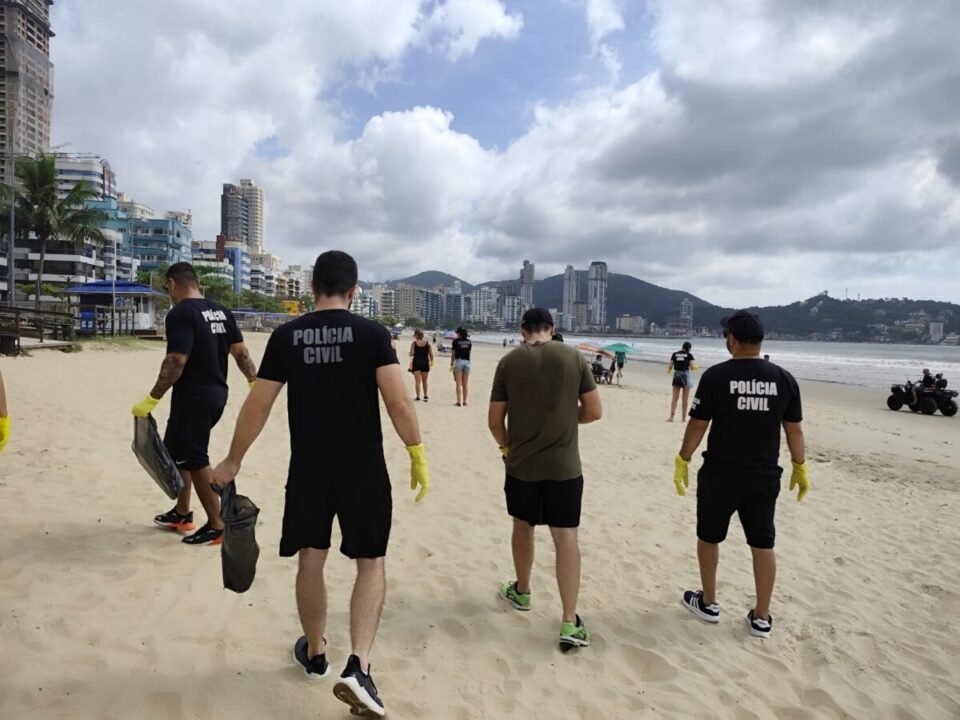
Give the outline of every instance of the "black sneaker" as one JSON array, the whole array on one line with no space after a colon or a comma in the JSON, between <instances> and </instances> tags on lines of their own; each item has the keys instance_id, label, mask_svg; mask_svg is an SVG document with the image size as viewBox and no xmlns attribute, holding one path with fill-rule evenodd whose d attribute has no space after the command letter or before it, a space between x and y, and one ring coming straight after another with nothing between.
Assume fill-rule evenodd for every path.
<instances>
[{"instance_id":1,"label":"black sneaker","mask_svg":"<svg viewBox=\"0 0 960 720\"><path fill-rule=\"evenodd\" d=\"M177 531L182 532L193 530L195 526L193 522L193 513L189 512L183 515L179 514L175 507L166 513L158 515L154 517L154 523L160 527Z\"/></svg>"},{"instance_id":2,"label":"black sneaker","mask_svg":"<svg viewBox=\"0 0 960 720\"><path fill-rule=\"evenodd\" d=\"M351 655L339 680L333 688L334 695L341 701L349 705L351 714L356 716L367 717L385 717L385 708L379 697L370 672L364 673L361 668L360 662L356 655Z\"/></svg>"},{"instance_id":3,"label":"black sneaker","mask_svg":"<svg viewBox=\"0 0 960 720\"><path fill-rule=\"evenodd\" d=\"M746 616L745 620L751 635L763 639L768 639L771 634L773 620L771 615L766 619L759 618L755 615L755 611L751 609Z\"/></svg>"},{"instance_id":4,"label":"black sneaker","mask_svg":"<svg viewBox=\"0 0 960 720\"><path fill-rule=\"evenodd\" d=\"M213 529L208 522L193 534L183 538L182 542L189 545L221 545L223 541L223 529Z\"/></svg>"},{"instance_id":5,"label":"black sneaker","mask_svg":"<svg viewBox=\"0 0 960 720\"><path fill-rule=\"evenodd\" d=\"M720 615L720 607L718 603L706 604L703 599L703 591L686 591L683 596L682 603L688 610L701 619L710 623L718 623Z\"/></svg>"},{"instance_id":6,"label":"black sneaker","mask_svg":"<svg viewBox=\"0 0 960 720\"><path fill-rule=\"evenodd\" d=\"M331 668L325 657L325 653L308 658L308 642L305 636L302 636L296 641L293 652L293 658L302 667L307 678L311 680L315 680L323 678L330 674ZM324 643L326 646L326 640L324 637Z\"/></svg>"}]
</instances>

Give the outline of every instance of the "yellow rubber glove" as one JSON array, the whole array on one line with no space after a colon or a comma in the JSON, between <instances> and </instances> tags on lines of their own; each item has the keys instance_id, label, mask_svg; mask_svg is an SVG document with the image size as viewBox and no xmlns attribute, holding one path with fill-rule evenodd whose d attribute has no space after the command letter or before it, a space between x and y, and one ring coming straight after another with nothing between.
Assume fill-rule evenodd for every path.
<instances>
[{"instance_id":1,"label":"yellow rubber glove","mask_svg":"<svg viewBox=\"0 0 960 720\"><path fill-rule=\"evenodd\" d=\"M411 479L410 486L411 490L416 490L419 486L420 490L415 499L416 502L420 502L426 495L430 487L430 482L425 450L423 443L406 447L411 459Z\"/></svg>"},{"instance_id":2,"label":"yellow rubber glove","mask_svg":"<svg viewBox=\"0 0 960 720\"><path fill-rule=\"evenodd\" d=\"M10 417L0 417L0 451L1 453L6 446L10 436Z\"/></svg>"},{"instance_id":3,"label":"yellow rubber glove","mask_svg":"<svg viewBox=\"0 0 960 720\"><path fill-rule=\"evenodd\" d=\"M810 482L808 476L807 464L805 462L801 464L792 463L793 470L792 471L789 489L791 492L797 487L799 487L797 498L798 501L802 501L807 494L810 488Z\"/></svg>"},{"instance_id":4,"label":"yellow rubber glove","mask_svg":"<svg viewBox=\"0 0 960 720\"><path fill-rule=\"evenodd\" d=\"M499 449L503 459L507 459L509 456L509 448L507 447L500 447Z\"/></svg>"},{"instance_id":5,"label":"yellow rubber glove","mask_svg":"<svg viewBox=\"0 0 960 720\"><path fill-rule=\"evenodd\" d=\"M159 402L159 398L155 398L148 394L145 398L133 406L132 413L134 417L146 417L149 415Z\"/></svg>"},{"instance_id":6,"label":"yellow rubber glove","mask_svg":"<svg viewBox=\"0 0 960 720\"><path fill-rule=\"evenodd\" d=\"M451 373L454 372L454 365L451 364L449 367L449 370Z\"/></svg>"},{"instance_id":7,"label":"yellow rubber glove","mask_svg":"<svg viewBox=\"0 0 960 720\"><path fill-rule=\"evenodd\" d=\"M431 359L430 362L430 368L433 368L435 364L435 363L434 359Z\"/></svg>"},{"instance_id":8,"label":"yellow rubber glove","mask_svg":"<svg viewBox=\"0 0 960 720\"><path fill-rule=\"evenodd\" d=\"M252 380L254 381L248 381L248 387L251 391L256 383L256 380Z\"/></svg>"},{"instance_id":9,"label":"yellow rubber glove","mask_svg":"<svg viewBox=\"0 0 960 720\"><path fill-rule=\"evenodd\" d=\"M689 461L684 460L678 453L675 458L675 463L674 482L678 495L682 497L686 495L686 489L689 485Z\"/></svg>"},{"instance_id":10,"label":"yellow rubber glove","mask_svg":"<svg viewBox=\"0 0 960 720\"><path fill-rule=\"evenodd\" d=\"M666 375L667 373L668 375L673 373L673 371L672 367L668 367L666 371Z\"/></svg>"},{"instance_id":11,"label":"yellow rubber glove","mask_svg":"<svg viewBox=\"0 0 960 720\"><path fill-rule=\"evenodd\" d=\"M692 371L696 371L700 369L700 366L694 363L691 363L690 368Z\"/></svg>"}]
</instances>

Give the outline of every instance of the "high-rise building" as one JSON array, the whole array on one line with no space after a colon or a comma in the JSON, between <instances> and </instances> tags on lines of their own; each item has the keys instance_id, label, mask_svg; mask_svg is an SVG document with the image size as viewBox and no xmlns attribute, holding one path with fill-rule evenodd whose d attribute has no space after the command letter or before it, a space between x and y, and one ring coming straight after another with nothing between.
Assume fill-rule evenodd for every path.
<instances>
[{"instance_id":1,"label":"high-rise building","mask_svg":"<svg viewBox=\"0 0 960 720\"><path fill-rule=\"evenodd\" d=\"M607 324L607 302L608 270L605 262L596 261L591 263L589 270L588 289L590 312L590 325L599 328L605 328Z\"/></svg>"},{"instance_id":2,"label":"high-rise building","mask_svg":"<svg viewBox=\"0 0 960 720\"><path fill-rule=\"evenodd\" d=\"M0 153L10 153L35 155L49 152L53 98L53 67L49 59L52 34L49 8L53 0L0 0ZM3 161L0 181L8 183L12 175L12 164Z\"/></svg>"},{"instance_id":3,"label":"high-rise building","mask_svg":"<svg viewBox=\"0 0 960 720\"><path fill-rule=\"evenodd\" d=\"M521 302L522 312L534 307L533 295L534 293L535 273L535 264L524 259L520 274L520 283L519 294ZM505 321L508 318L504 317Z\"/></svg>"},{"instance_id":4,"label":"high-rise building","mask_svg":"<svg viewBox=\"0 0 960 720\"><path fill-rule=\"evenodd\" d=\"M563 323L559 326L567 331L575 331L579 329L576 325L576 314L573 305L578 302L589 302L588 291L588 280L589 272L585 270L578 270L569 265L565 269L563 281L561 309Z\"/></svg>"},{"instance_id":5,"label":"high-rise building","mask_svg":"<svg viewBox=\"0 0 960 720\"><path fill-rule=\"evenodd\" d=\"M221 233L229 242L241 242L248 246L248 251L253 253L250 247L249 206L244 194L239 186L227 183L223 185L223 191L221 197Z\"/></svg>"},{"instance_id":6,"label":"high-rise building","mask_svg":"<svg viewBox=\"0 0 960 720\"><path fill-rule=\"evenodd\" d=\"M63 199L75 187L78 182L86 182L92 189L96 191L100 200L117 197L116 177L108 161L97 158L73 159L66 157L57 157L55 161L59 198Z\"/></svg>"},{"instance_id":7,"label":"high-rise building","mask_svg":"<svg viewBox=\"0 0 960 720\"><path fill-rule=\"evenodd\" d=\"M240 192L247 205L248 225L248 243L251 253L263 253L265 248L264 228L265 218L265 206L263 189L255 185L252 179L240 179Z\"/></svg>"},{"instance_id":8,"label":"high-rise building","mask_svg":"<svg viewBox=\"0 0 960 720\"><path fill-rule=\"evenodd\" d=\"M164 218L178 221L187 228L192 230L192 212L188 210L186 211L167 211Z\"/></svg>"},{"instance_id":9,"label":"high-rise building","mask_svg":"<svg viewBox=\"0 0 960 720\"><path fill-rule=\"evenodd\" d=\"M145 220L156 217L156 214L152 208L134 200L128 196L123 192L119 192L117 196L118 204L119 209L126 214L129 218Z\"/></svg>"}]
</instances>

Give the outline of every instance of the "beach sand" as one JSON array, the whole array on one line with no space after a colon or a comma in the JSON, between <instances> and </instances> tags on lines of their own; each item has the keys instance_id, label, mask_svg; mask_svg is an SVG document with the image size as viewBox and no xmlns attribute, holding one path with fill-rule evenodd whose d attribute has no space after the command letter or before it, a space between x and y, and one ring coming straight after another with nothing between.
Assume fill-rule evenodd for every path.
<instances>
[{"instance_id":1,"label":"beach sand","mask_svg":"<svg viewBox=\"0 0 960 720\"><path fill-rule=\"evenodd\" d=\"M428 405L417 404L432 474L433 490L419 506L408 488L408 457L384 415L387 458L394 482L394 528L387 562L388 596L372 663L381 693L393 718L960 718L960 522L960 420L889 412L882 392L803 382L812 491L802 505L783 489L778 510L779 577L773 603L774 635L768 642L748 637L742 619L754 596L749 552L736 519L720 555L721 624L702 624L679 605L683 590L698 587L694 493L679 499L670 480L684 425L666 423L670 384L662 366L628 362L623 388L602 387L605 417L580 434L586 482L582 527L583 579L580 609L593 634L593 647L563 656L556 647L560 613L549 533L539 529L533 612L518 614L497 599L498 584L513 577L500 455L486 428L486 400L500 348L476 346L471 405L455 408L452 379L439 358ZM221 589L219 549L188 547L150 521L172 505L139 467L131 451L131 406L153 385L163 352L162 344L143 341L142 349L86 349L81 353L37 352L31 358L0 359L13 417L13 438L0 460L0 719L348 718L331 693L333 678L310 684L290 660L291 645L300 634L293 593L295 561L277 557L288 446L284 397L248 457L237 485L262 508L258 537L262 550L256 583L244 596ZM349 651L347 612L354 567L335 552L328 563L330 660L339 673ZM220 460L227 448L247 385L232 366L231 400L212 441L211 456ZM267 336L254 334L247 341L259 359ZM162 428L169 408L168 398L156 410Z\"/></svg>"}]
</instances>

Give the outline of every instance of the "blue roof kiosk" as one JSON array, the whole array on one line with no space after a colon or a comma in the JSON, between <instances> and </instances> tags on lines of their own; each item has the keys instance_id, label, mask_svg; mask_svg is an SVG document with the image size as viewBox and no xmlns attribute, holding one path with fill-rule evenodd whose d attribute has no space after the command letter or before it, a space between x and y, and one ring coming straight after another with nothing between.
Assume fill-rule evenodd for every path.
<instances>
[{"instance_id":1,"label":"blue roof kiosk","mask_svg":"<svg viewBox=\"0 0 960 720\"><path fill-rule=\"evenodd\" d=\"M145 335L156 334L156 298L166 298L166 294L132 281L123 281L101 280L67 288L61 292L65 295L79 298L79 334L95 334L97 330L96 323L100 314L100 321L110 322L112 303L115 296L118 316L122 314L123 324L118 318L118 326L126 327L132 330L132 334Z\"/></svg>"}]
</instances>

